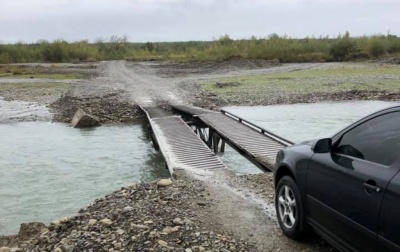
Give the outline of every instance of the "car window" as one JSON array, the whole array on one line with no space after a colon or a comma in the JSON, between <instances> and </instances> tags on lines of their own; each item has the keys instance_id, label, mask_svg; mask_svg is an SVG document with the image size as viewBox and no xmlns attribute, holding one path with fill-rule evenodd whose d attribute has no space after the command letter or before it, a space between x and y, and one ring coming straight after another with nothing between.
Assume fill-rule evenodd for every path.
<instances>
[{"instance_id":1,"label":"car window","mask_svg":"<svg viewBox=\"0 0 400 252\"><path fill-rule=\"evenodd\" d=\"M336 149L336 153L347 155L384 165L389 166L395 161L400 152L400 112L393 112L372 119L367 121L346 133L342 137Z\"/></svg>"}]
</instances>

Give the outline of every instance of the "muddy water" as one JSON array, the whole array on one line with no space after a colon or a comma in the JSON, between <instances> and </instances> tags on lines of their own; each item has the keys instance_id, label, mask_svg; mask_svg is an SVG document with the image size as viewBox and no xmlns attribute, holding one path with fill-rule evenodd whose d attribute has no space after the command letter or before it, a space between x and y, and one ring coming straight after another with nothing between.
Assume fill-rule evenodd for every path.
<instances>
[{"instance_id":1,"label":"muddy water","mask_svg":"<svg viewBox=\"0 0 400 252\"><path fill-rule=\"evenodd\" d=\"M135 182L151 181L157 178L168 177L169 173L165 170L162 156L154 150L142 125L116 126L104 126L93 129L75 129L62 124L58 124L47 122L26 122L22 123L0 124L0 235L18 232L19 224L23 222L36 221L47 223L65 216L73 215L83 206L123 186L127 186Z\"/></svg>"},{"instance_id":2,"label":"muddy water","mask_svg":"<svg viewBox=\"0 0 400 252\"><path fill-rule=\"evenodd\" d=\"M247 120L273 132L283 137L291 140L297 143L305 140L329 137L353 122L375 111L397 104L393 102L373 101L358 101L354 102L339 102L304 104L283 105L269 106L257 106L251 107L247 106L235 107L229 107L223 108L228 111ZM256 167L248 162L231 148L227 148L226 153L222 156L222 160L232 169L239 174L257 173L261 172Z\"/></svg>"}]
</instances>

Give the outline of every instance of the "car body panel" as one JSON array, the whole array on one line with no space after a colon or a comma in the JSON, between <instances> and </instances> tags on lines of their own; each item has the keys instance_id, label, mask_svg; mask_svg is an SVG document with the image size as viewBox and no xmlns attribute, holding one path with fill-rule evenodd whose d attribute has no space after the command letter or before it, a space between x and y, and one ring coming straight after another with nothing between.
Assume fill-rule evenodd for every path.
<instances>
[{"instance_id":1,"label":"car body panel","mask_svg":"<svg viewBox=\"0 0 400 252\"><path fill-rule=\"evenodd\" d=\"M398 174L393 178L388 187L384 196L381 208L378 229L378 251L400 251L400 210L400 173L396 173ZM397 166L400 162L398 159Z\"/></svg>"},{"instance_id":2,"label":"car body panel","mask_svg":"<svg viewBox=\"0 0 400 252\"><path fill-rule=\"evenodd\" d=\"M377 228L380 206L384 194L384 190L387 186L390 180L399 171L392 167L387 167L363 160L333 153L313 154L309 167L307 177L307 198L308 214L315 222L329 230L336 236L335 239L342 241L348 244L353 244L353 249L361 251L376 251ZM383 189L379 192L367 192L363 184L371 180L379 187Z\"/></svg>"}]
</instances>

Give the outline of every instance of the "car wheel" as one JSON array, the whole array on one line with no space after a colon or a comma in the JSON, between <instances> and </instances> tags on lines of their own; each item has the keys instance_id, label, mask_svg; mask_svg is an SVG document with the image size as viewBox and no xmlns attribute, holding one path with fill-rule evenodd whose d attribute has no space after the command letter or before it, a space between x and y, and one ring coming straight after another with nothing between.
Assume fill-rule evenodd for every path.
<instances>
[{"instance_id":1,"label":"car wheel","mask_svg":"<svg viewBox=\"0 0 400 252\"><path fill-rule=\"evenodd\" d=\"M292 178L288 176L284 176L279 181L276 189L275 198L275 203L278 221L281 228L284 234L291 238L295 239L299 239L303 237L305 231L303 227L305 220L303 204L301 199L299 190L295 182Z\"/></svg>"}]
</instances>

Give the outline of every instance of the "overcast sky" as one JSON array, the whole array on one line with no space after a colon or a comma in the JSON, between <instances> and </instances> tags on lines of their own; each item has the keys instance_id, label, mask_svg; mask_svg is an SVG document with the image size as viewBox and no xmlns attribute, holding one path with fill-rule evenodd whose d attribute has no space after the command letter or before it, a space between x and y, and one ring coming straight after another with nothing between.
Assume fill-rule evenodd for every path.
<instances>
[{"instance_id":1,"label":"overcast sky","mask_svg":"<svg viewBox=\"0 0 400 252\"><path fill-rule=\"evenodd\" d=\"M140 42L155 41L170 41L211 40L226 34L235 39L248 38L253 35L257 37L266 37L270 34L275 33L282 35L286 34L291 37L320 36L335 36L348 30L352 36L392 33L400 36L400 0L0 0L0 41L4 43L21 41L32 42L42 39L50 40L61 39L72 41L86 39L93 41L99 38L106 39L113 35L121 36L126 35L130 41Z\"/></svg>"}]
</instances>

